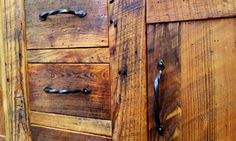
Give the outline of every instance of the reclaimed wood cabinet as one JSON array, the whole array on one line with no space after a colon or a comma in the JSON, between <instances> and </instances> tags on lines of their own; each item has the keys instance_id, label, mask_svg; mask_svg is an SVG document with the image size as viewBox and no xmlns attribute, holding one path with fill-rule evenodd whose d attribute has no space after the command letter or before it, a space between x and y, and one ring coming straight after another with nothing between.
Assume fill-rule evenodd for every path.
<instances>
[{"instance_id":1,"label":"reclaimed wood cabinet","mask_svg":"<svg viewBox=\"0 0 236 141\"><path fill-rule=\"evenodd\" d=\"M0 104L0 141L136 141L168 141L172 140L181 141L234 141L236 137L236 94L234 89L236 82L236 36L236 0L220 0L214 1L204 0L91 0L0 0L1 19L0 30L1 79Z\"/></svg>"}]
</instances>

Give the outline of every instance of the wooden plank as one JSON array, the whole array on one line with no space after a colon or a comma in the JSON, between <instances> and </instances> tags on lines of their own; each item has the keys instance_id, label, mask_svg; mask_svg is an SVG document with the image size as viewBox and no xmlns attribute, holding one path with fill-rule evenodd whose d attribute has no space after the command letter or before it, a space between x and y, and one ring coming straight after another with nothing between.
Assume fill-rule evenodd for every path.
<instances>
[{"instance_id":1,"label":"wooden plank","mask_svg":"<svg viewBox=\"0 0 236 141\"><path fill-rule=\"evenodd\" d=\"M113 128L113 134L112 138L114 141L123 140L135 140L146 141L148 140L147 131L147 103L146 80L146 45L145 4L145 0L114 0L116 1L110 0L109 11L110 24L109 31L109 42L111 62L111 74L112 90Z\"/></svg>"},{"instance_id":2,"label":"wooden plank","mask_svg":"<svg viewBox=\"0 0 236 141\"><path fill-rule=\"evenodd\" d=\"M89 49L85 48L87 49L60 49L42 50L28 50L28 62L33 63L46 63L50 62L61 63L65 62L68 63L109 63L109 48L93 48Z\"/></svg>"},{"instance_id":3,"label":"wooden plank","mask_svg":"<svg viewBox=\"0 0 236 141\"><path fill-rule=\"evenodd\" d=\"M0 141L1 141L1 136L4 136L5 134L4 118L3 104L2 89L1 80L0 82ZM0 78L1 76L1 70L0 72ZM1 36L0 38L1 40ZM1 63L1 59L0 61Z\"/></svg>"},{"instance_id":4,"label":"wooden plank","mask_svg":"<svg viewBox=\"0 0 236 141\"><path fill-rule=\"evenodd\" d=\"M62 129L66 130L75 131L81 132L94 134L107 136L111 136L112 132L112 124L110 120L104 120L88 118L79 117L69 116L54 114L49 114L45 113L35 112L32 111L30 115L31 121L32 124L36 125L45 126L49 127Z\"/></svg>"},{"instance_id":5,"label":"wooden plank","mask_svg":"<svg viewBox=\"0 0 236 141\"><path fill-rule=\"evenodd\" d=\"M199 21L176 23L149 25L148 30L148 47L149 59L154 57L153 61L150 61L149 66L150 67L149 72L151 76L153 71L151 66L156 65L156 61L160 59L164 59L166 63L166 70L164 71L163 80L161 83L161 118L165 128L164 138L159 137L155 131L151 116L149 119L150 123L149 128L151 140L180 140L234 140L236 137L235 133L236 129L236 121L234 120L236 117L236 94L234 90L236 82L236 66L233 65L236 58L236 47L235 43L236 39L236 19L222 19L220 20L213 20ZM152 112L151 101L149 101L149 113ZM154 93L149 93L149 100L151 100ZM154 87L149 87L149 92L151 92ZM153 79L150 75L148 79ZM149 84L153 81L149 80Z\"/></svg>"},{"instance_id":6,"label":"wooden plank","mask_svg":"<svg viewBox=\"0 0 236 141\"><path fill-rule=\"evenodd\" d=\"M178 132L181 130L181 121L182 123L181 114L182 110L180 106L181 94L181 81L180 83L181 78L180 73L181 73L180 66L180 55L179 57L180 50L179 23L171 23L169 24L163 24L149 25L148 28L147 44L148 46L148 104L149 138L150 141L161 140L175 140L180 141L181 137ZM161 123L164 125L164 139L160 138L154 123L154 80L158 72L157 67L157 62L161 59L163 59L166 65L163 76L161 81L159 101Z\"/></svg>"},{"instance_id":7,"label":"wooden plank","mask_svg":"<svg viewBox=\"0 0 236 141\"><path fill-rule=\"evenodd\" d=\"M0 17L1 21L0 26L0 44L1 68L1 74L2 88L4 111L5 116L6 136L6 141L30 141L30 133L28 112L27 91L27 87L26 83L27 79L25 66L26 62L25 58L26 54L25 44L24 29L23 28L25 24L24 21L24 13L23 0L0 0Z\"/></svg>"},{"instance_id":8,"label":"wooden plank","mask_svg":"<svg viewBox=\"0 0 236 141\"><path fill-rule=\"evenodd\" d=\"M147 23L169 22L172 21L194 20L199 19L219 18L226 17L232 17L236 16L236 1L234 0L182 0L147 0Z\"/></svg>"},{"instance_id":9,"label":"wooden plank","mask_svg":"<svg viewBox=\"0 0 236 141\"><path fill-rule=\"evenodd\" d=\"M38 1L32 0L25 0L27 29L27 45L28 49L51 48L62 48L85 47L89 47L108 46L108 31L107 8L107 0L91 0L87 1L83 0L42 0ZM51 16L45 21L39 21L39 14L43 12L53 10L65 8L73 10L83 10L87 12L87 16L83 18L80 18L73 15L61 15L63 14Z\"/></svg>"},{"instance_id":10,"label":"wooden plank","mask_svg":"<svg viewBox=\"0 0 236 141\"><path fill-rule=\"evenodd\" d=\"M99 136L88 134L79 133L75 132L66 131L57 129L41 127L39 126L33 126L31 127L32 131L32 140L35 141L110 141L112 140L108 137Z\"/></svg>"},{"instance_id":11,"label":"wooden plank","mask_svg":"<svg viewBox=\"0 0 236 141\"><path fill-rule=\"evenodd\" d=\"M111 119L111 100L109 66L108 64L29 64L29 74L30 104L31 110L35 111L51 113L62 114L74 116L78 116L94 118L105 119ZM49 87L55 89L70 89L68 90L87 88L91 90L91 94L69 94L65 95L61 94L47 94L43 91L45 87Z\"/></svg>"}]
</instances>

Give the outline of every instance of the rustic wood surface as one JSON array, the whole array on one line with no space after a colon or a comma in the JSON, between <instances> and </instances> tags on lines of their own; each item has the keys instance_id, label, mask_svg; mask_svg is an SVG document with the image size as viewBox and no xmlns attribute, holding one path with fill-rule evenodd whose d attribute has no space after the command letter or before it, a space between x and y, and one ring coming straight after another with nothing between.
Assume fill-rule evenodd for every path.
<instances>
[{"instance_id":1,"label":"rustic wood surface","mask_svg":"<svg viewBox=\"0 0 236 141\"><path fill-rule=\"evenodd\" d=\"M111 62L111 79L112 89L113 129L113 135L112 139L115 141L120 141L135 140L146 141L148 140L147 131L147 108L146 75L146 52L145 9L145 0L114 0L116 1L110 0L109 9L109 18L110 22L109 31L109 42Z\"/></svg>"},{"instance_id":2,"label":"rustic wood surface","mask_svg":"<svg viewBox=\"0 0 236 141\"><path fill-rule=\"evenodd\" d=\"M149 83L148 96L149 130L149 140L185 140L183 141L206 140L233 141L236 137L235 130L236 132L236 94L234 90L236 82L236 65L234 65L236 58L236 19L222 19L218 20L212 20L159 24L148 25L148 85ZM161 110L160 116L165 128L164 137L158 136L153 123L153 78L157 72L156 67L156 62L161 59L164 59L166 66L161 84L160 106Z\"/></svg>"},{"instance_id":3,"label":"rustic wood surface","mask_svg":"<svg viewBox=\"0 0 236 141\"><path fill-rule=\"evenodd\" d=\"M49 128L45 128L38 126L33 126L31 127L32 131L32 140L35 141L111 141L110 137L106 137L93 135L89 134L85 134L74 132L62 130Z\"/></svg>"},{"instance_id":4,"label":"rustic wood surface","mask_svg":"<svg viewBox=\"0 0 236 141\"><path fill-rule=\"evenodd\" d=\"M111 136L112 132L112 125L111 120L104 120L88 118L78 117L61 115L55 114L51 114L36 112L31 112L30 115L31 122L33 125L37 125L50 127L68 130L94 134L107 136Z\"/></svg>"},{"instance_id":5,"label":"rustic wood surface","mask_svg":"<svg viewBox=\"0 0 236 141\"><path fill-rule=\"evenodd\" d=\"M29 74L30 104L31 110L35 111L53 113L69 115L74 116L87 117L105 119L111 119L111 105L110 84L109 65L107 64L50 64L29 64ZM76 89L87 88L91 89L91 93L86 95L82 94L73 94L65 95L51 94L47 94L42 90L46 87L50 87L54 89Z\"/></svg>"},{"instance_id":6,"label":"rustic wood surface","mask_svg":"<svg viewBox=\"0 0 236 141\"><path fill-rule=\"evenodd\" d=\"M165 22L174 21L191 20L204 19L213 18L232 17L236 16L236 1L234 0L147 0L147 23L152 23Z\"/></svg>"},{"instance_id":7,"label":"rustic wood surface","mask_svg":"<svg viewBox=\"0 0 236 141\"><path fill-rule=\"evenodd\" d=\"M2 97L2 93L1 80L0 83L0 139L2 135L3 137L5 134L4 117L3 104L2 100L3 101ZM1 70L0 72L0 78L1 76ZM1 40L1 35L0 38ZM1 59L0 61L1 63ZM1 138L0 140L1 141Z\"/></svg>"},{"instance_id":8,"label":"rustic wood surface","mask_svg":"<svg viewBox=\"0 0 236 141\"><path fill-rule=\"evenodd\" d=\"M25 42L24 31L23 27L25 26L24 15L23 0L0 0L0 40L1 72L2 90L5 119L6 133L5 131L7 141L31 141L30 134L29 121L28 112L27 89L26 80L27 82L26 69L26 55Z\"/></svg>"},{"instance_id":9,"label":"rustic wood surface","mask_svg":"<svg viewBox=\"0 0 236 141\"><path fill-rule=\"evenodd\" d=\"M50 62L61 63L67 62L65 63L109 63L109 48L92 48L86 49L88 48L85 48L81 49L59 49L41 50L28 50L28 62L33 63L46 63Z\"/></svg>"},{"instance_id":10,"label":"rustic wood surface","mask_svg":"<svg viewBox=\"0 0 236 141\"><path fill-rule=\"evenodd\" d=\"M87 47L108 46L108 31L107 8L107 0L53 0L42 0L38 1L32 0L25 0L26 13L27 33L27 45L28 49L50 48L62 48L83 47ZM82 18L76 17L73 15L57 15L51 16L45 21L39 21L39 14L45 11L55 10L63 8L74 10L84 10L88 13L86 17Z\"/></svg>"}]
</instances>

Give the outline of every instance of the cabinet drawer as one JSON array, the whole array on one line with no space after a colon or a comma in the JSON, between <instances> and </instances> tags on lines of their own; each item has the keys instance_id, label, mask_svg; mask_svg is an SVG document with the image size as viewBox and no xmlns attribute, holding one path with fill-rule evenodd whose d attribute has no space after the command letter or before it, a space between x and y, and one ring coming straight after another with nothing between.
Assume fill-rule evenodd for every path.
<instances>
[{"instance_id":1,"label":"cabinet drawer","mask_svg":"<svg viewBox=\"0 0 236 141\"><path fill-rule=\"evenodd\" d=\"M110 98L109 64L105 64L100 65L84 64L29 64L29 78L30 100L30 106L32 111L36 111L40 112L51 113L74 116L95 118L104 119L110 119L111 109ZM51 94L44 91L45 87L49 87L53 89L64 90L70 90L87 88L91 91L89 94L77 93L73 93L61 94L57 93Z\"/></svg>"},{"instance_id":2,"label":"cabinet drawer","mask_svg":"<svg viewBox=\"0 0 236 141\"><path fill-rule=\"evenodd\" d=\"M26 18L27 45L28 49L51 48L62 48L85 47L89 47L108 46L108 31L107 8L107 0L35 0L25 0ZM46 12L59 9L63 9L76 10L76 11L83 10L88 14L85 17L81 18L77 16L68 14L60 14L52 15L48 16L47 20L43 21L39 20L39 16L42 12Z\"/></svg>"}]
</instances>

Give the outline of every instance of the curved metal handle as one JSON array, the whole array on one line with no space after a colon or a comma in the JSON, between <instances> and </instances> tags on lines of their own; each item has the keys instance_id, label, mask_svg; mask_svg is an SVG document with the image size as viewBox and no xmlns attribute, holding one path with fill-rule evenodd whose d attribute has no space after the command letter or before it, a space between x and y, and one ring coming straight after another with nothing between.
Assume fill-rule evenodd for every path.
<instances>
[{"instance_id":1,"label":"curved metal handle","mask_svg":"<svg viewBox=\"0 0 236 141\"><path fill-rule=\"evenodd\" d=\"M161 125L160 116L159 101L159 92L160 82L163 70L164 70L165 66L163 60L160 60L157 65L158 71L158 73L156 77L155 76L154 85L154 117L157 130L160 135L163 135L164 128L162 124Z\"/></svg>"},{"instance_id":2,"label":"curved metal handle","mask_svg":"<svg viewBox=\"0 0 236 141\"><path fill-rule=\"evenodd\" d=\"M81 18L85 17L87 14L86 12L82 10L76 11L65 9L60 9L56 10L53 10L45 12L43 12L39 15L39 19L42 21L46 21L48 16L52 15L61 14L71 14L77 16Z\"/></svg>"},{"instance_id":3,"label":"curved metal handle","mask_svg":"<svg viewBox=\"0 0 236 141\"><path fill-rule=\"evenodd\" d=\"M44 89L44 93L45 92L49 94L73 94L78 93L89 94L92 92L87 88L80 89L68 90L62 90L64 89L61 90L53 89L49 87L45 87Z\"/></svg>"}]
</instances>

